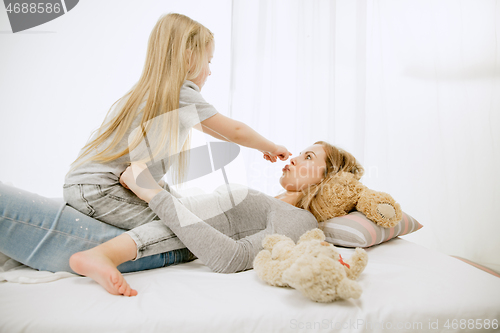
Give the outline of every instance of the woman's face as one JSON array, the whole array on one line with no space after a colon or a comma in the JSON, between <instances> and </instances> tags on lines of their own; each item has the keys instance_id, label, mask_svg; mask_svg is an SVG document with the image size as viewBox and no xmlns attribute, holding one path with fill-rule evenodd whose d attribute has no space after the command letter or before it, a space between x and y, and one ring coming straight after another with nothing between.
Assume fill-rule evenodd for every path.
<instances>
[{"instance_id":1,"label":"woman's face","mask_svg":"<svg viewBox=\"0 0 500 333\"><path fill-rule=\"evenodd\" d=\"M303 150L299 155L291 159L289 164L283 168L283 173L280 179L280 183L283 188L288 191L300 191L306 189L309 185L313 185L319 183L323 179L326 168L326 154L321 144L315 144Z\"/></svg>"}]
</instances>

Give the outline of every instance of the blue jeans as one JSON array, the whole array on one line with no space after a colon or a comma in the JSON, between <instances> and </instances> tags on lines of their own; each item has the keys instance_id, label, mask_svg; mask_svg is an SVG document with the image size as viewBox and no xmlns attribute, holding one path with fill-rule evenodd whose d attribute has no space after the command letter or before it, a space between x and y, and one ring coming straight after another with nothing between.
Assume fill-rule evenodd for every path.
<instances>
[{"instance_id":1,"label":"blue jeans","mask_svg":"<svg viewBox=\"0 0 500 333\"><path fill-rule=\"evenodd\" d=\"M60 203L26 191L0 183L0 251L13 259L33 268L52 272L63 271L74 273L69 266L69 259L72 254L92 248L125 232L126 230L98 221L80 212L64 203ZM118 268L122 273L158 268L189 261L194 258L187 248L180 249L145 257L121 264Z\"/></svg>"},{"instance_id":2,"label":"blue jeans","mask_svg":"<svg viewBox=\"0 0 500 333\"><path fill-rule=\"evenodd\" d=\"M63 194L64 200L68 205L85 214L93 218L121 229L129 230L139 226L159 219L155 213L150 209L147 203L136 196L135 194L118 183L114 185L82 184L65 184L63 187Z\"/></svg>"}]
</instances>

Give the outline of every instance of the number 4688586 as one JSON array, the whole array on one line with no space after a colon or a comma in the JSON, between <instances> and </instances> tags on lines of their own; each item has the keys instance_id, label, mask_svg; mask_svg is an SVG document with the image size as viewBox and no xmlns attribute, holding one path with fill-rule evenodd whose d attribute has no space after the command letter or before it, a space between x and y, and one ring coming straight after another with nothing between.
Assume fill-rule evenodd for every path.
<instances>
[{"instance_id":1,"label":"number 4688586","mask_svg":"<svg viewBox=\"0 0 500 333\"><path fill-rule=\"evenodd\" d=\"M447 329L470 329L498 329L499 325L498 324L498 319L488 320L490 319L467 319L469 320L463 319L454 319L452 320L448 319L443 326Z\"/></svg>"},{"instance_id":2,"label":"number 4688586","mask_svg":"<svg viewBox=\"0 0 500 333\"><path fill-rule=\"evenodd\" d=\"M51 3L13 3L15 4L9 3L6 10L9 14L13 12L17 14L18 13L60 13L61 9L61 5L58 3L53 4Z\"/></svg>"}]
</instances>

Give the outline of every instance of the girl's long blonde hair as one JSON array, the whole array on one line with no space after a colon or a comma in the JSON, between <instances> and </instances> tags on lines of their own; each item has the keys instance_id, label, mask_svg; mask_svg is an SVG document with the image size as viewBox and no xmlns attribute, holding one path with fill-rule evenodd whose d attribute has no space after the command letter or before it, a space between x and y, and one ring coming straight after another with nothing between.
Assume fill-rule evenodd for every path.
<instances>
[{"instance_id":1,"label":"girl's long blonde hair","mask_svg":"<svg viewBox=\"0 0 500 333\"><path fill-rule=\"evenodd\" d=\"M186 16L179 14L171 13L166 15L162 15L151 32L148 43L146 59L142 74L138 82L120 99L113 104L108 113L119 100L126 101L121 109L112 117L104 121L98 130L98 135L84 146L82 153L72 164L73 168L87 161L109 162L119 158L136 149L143 149L145 140L149 150L148 154L135 154L142 157L141 162L147 162L158 156L163 157L166 151L171 156L179 155L175 183L184 178L186 170L188 154L186 150L190 149L190 131L183 146L179 148L178 135L179 121L177 112L168 112L179 109L179 97L181 88L185 80L192 80L199 75L208 56L208 47L213 41L213 33L202 25ZM146 100L139 128L129 136L129 146L121 151L113 150L123 138L139 112L138 107ZM104 147L99 146L114 134L111 143ZM168 158L168 168L176 158ZM95 150L95 155L89 156Z\"/></svg>"},{"instance_id":2,"label":"girl's long blonde hair","mask_svg":"<svg viewBox=\"0 0 500 333\"><path fill-rule=\"evenodd\" d=\"M325 205L322 188L328 180L333 176L339 172L349 172L354 174L355 178L359 180L362 177L364 170L353 155L324 141L318 141L313 144L321 144L326 154L325 160L326 164L325 175L321 182L308 187L302 191L302 196L298 201L295 206L309 211L315 216L318 221L323 221L332 217L330 216L326 216L324 212L329 210L325 209Z\"/></svg>"}]
</instances>

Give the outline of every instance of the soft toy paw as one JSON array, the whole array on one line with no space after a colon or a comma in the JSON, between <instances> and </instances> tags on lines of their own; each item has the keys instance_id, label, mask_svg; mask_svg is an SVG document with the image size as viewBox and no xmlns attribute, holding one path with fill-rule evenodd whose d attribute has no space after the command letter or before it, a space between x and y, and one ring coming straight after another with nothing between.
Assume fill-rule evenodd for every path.
<instances>
[{"instance_id":1,"label":"soft toy paw","mask_svg":"<svg viewBox=\"0 0 500 333\"><path fill-rule=\"evenodd\" d=\"M268 284L275 286L291 287L301 291L303 295L317 302L331 302L338 299L359 298L363 290L355 280L359 276L366 266L367 262L367 254L363 249L357 248L346 264L333 245L324 241L325 237L321 229L313 229L302 235L296 245L290 238L281 235L278 242L276 235L269 235L263 241L267 246L272 243L272 247L265 248L259 252L254 260L253 267L259 277Z\"/></svg>"},{"instance_id":2,"label":"soft toy paw","mask_svg":"<svg viewBox=\"0 0 500 333\"><path fill-rule=\"evenodd\" d=\"M379 192L369 189L360 182L357 176L349 172L338 172L325 181L322 186L323 195L317 199L324 201L314 207L311 207L311 211L320 222L335 217L345 215L355 209L363 213L366 217L382 227L388 228L396 226L402 219L402 211L399 204L388 194L383 192Z\"/></svg>"}]
</instances>

